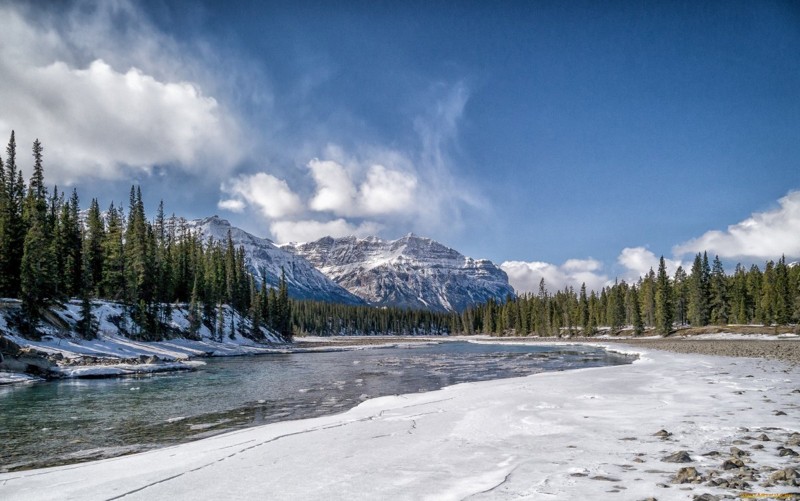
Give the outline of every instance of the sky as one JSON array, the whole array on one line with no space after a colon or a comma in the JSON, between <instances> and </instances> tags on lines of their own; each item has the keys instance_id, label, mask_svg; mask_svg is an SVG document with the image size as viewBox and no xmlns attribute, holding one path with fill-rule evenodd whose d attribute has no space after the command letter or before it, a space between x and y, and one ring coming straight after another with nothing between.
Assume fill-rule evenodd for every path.
<instances>
[{"instance_id":1,"label":"sky","mask_svg":"<svg viewBox=\"0 0 800 501\"><path fill-rule=\"evenodd\" d=\"M664 257L671 271L703 251L720 256L730 272L737 262L762 264L769 259L800 260L800 5L796 2L564 2L205 1L0 2L0 144L15 130L22 173L30 175L29 147L37 137L45 147L45 179L62 190L77 189L84 206L95 196L102 206L126 204L130 185L140 185L150 214L162 199L168 212L192 218L217 214L248 231L280 243L354 234L394 239L411 232L437 240L469 256L501 263L517 291L536 290L541 277L551 289L581 285L596 289L617 279L634 280Z\"/></svg>"}]
</instances>

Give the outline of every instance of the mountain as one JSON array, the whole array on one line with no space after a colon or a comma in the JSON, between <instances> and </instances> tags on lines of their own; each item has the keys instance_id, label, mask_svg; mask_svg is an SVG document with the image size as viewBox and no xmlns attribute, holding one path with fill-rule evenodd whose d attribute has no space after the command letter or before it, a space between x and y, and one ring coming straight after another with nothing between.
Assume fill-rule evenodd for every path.
<instances>
[{"instance_id":1,"label":"mountain","mask_svg":"<svg viewBox=\"0 0 800 501\"><path fill-rule=\"evenodd\" d=\"M266 272L266 279L269 286L277 287L282 267L285 271L290 296L297 299L306 299L348 304L364 304L363 300L349 292L316 269L302 257L277 247L271 240L257 237L243 230L233 226L228 221L215 216L187 221L182 221L190 230L199 232L204 240L212 237L217 241L226 241L229 230L235 247L243 246L245 251L245 259L248 269L260 280L262 272Z\"/></svg>"},{"instance_id":2,"label":"mountain","mask_svg":"<svg viewBox=\"0 0 800 501\"><path fill-rule=\"evenodd\" d=\"M504 300L507 295L515 296L505 272L488 260L474 260L433 240L410 234L397 240L385 240L374 237L360 238L352 237L334 238L328 237L309 243L285 245L281 247L305 258L324 274L352 293L373 305L460 311L471 305L484 302L491 298Z\"/></svg>"}]
</instances>

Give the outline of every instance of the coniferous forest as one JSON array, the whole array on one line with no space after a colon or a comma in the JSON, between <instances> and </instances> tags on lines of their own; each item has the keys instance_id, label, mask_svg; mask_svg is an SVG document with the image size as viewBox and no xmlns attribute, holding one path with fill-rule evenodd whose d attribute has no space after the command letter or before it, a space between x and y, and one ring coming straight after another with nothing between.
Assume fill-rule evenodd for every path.
<instances>
[{"instance_id":1,"label":"coniferous forest","mask_svg":"<svg viewBox=\"0 0 800 501\"><path fill-rule=\"evenodd\" d=\"M638 336L648 330L665 335L680 327L702 327L712 325L741 325L782 326L800 323L800 266L787 264L785 258L766 262L763 269L754 264L747 269L739 263L732 275L727 275L718 256L710 265L707 253L696 254L688 274L680 265L672 276L668 276L663 256L657 271L651 270L634 284L619 281L597 293L587 291L584 284L578 292L569 287L554 294L548 292L542 280L537 294L526 294L500 302L490 301L453 317L454 329L468 333L483 332L497 334L556 336L560 335L595 335L600 328L613 334L625 329Z\"/></svg>"},{"instance_id":2,"label":"coniferous forest","mask_svg":"<svg viewBox=\"0 0 800 501\"><path fill-rule=\"evenodd\" d=\"M80 201L76 189L68 197L56 187L49 191L44 184L43 147L37 139L33 145L33 170L27 187L18 164L15 137L12 131L4 159L0 160L0 297L22 299L22 310L18 322L20 330L27 335L35 335L35 327L50 305L76 297L81 299L80 334L87 339L96 336L97 324L92 315L91 302L94 298L124 303L136 327L130 334L142 340L159 340L167 335L172 303L183 303L189 306L191 330L196 331L203 322L213 333L222 329L225 304L251 320L249 337L262 338L260 327L267 326L287 338L291 336L291 310L285 278L281 277L277 290L256 282L245 266L244 249L235 249L229 235L226 241L203 241L173 217L166 218L162 202L153 221L147 219L140 188L131 187L127 210L112 204L103 214L96 199L92 199L87 213L80 213Z\"/></svg>"},{"instance_id":3,"label":"coniferous forest","mask_svg":"<svg viewBox=\"0 0 800 501\"><path fill-rule=\"evenodd\" d=\"M263 325L290 339L293 333L330 334L436 334L593 335L601 328L615 333L627 328L637 335L649 330L665 335L677 327L738 324L783 325L800 323L800 267L787 264L785 258L767 262L763 268L738 265L732 275L726 274L718 256L710 263L706 253L696 255L688 273L681 266L669 277L663 257L657 271L652 270L633 284L621 281L597 291L565 289L551 294L542 280L537 294L524 294L450 313L289 300L288 284L282 275L277 290L256 279L247 269L244 248L235 248L229 235L225 241L203 240L176 217L166 217L162 201L153 220L147 219L140 188L131 187L127 208L112 204L102 213L96 198L90 201L88 211L81 212L79 194L73 189L69 195L45 185L42 144L37 140L32 145L33 170L27 185L18 164L14 132L0 161L0 297L21 299L22 306L17 325L24 334L35 335L35 327L49 306L77 297L82 303L79 333L88 339L97 335L97 323L92 314L92 300L101 299L123 303L137 328L128 334L144 340L158 340L170 335L168 326L173 304L188 306L192 332L204 324L214 333L224 328L225 304L250 321L244 334L259 341Z\"/></svg>"}]
</instances>

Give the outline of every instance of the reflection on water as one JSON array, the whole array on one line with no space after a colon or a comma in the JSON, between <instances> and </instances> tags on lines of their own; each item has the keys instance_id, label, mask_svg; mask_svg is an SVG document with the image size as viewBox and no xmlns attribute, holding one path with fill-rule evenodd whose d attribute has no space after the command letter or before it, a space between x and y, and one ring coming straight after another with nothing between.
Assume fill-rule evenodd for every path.
<instances>
[{"instance_id":1,"label":"reflection on water","mask_svg":"<svg viewBox=\"0 0 800 501\"><path fill-rule=\"evenodd\" d=\"M203 437L238 428L285 420L312 417L344 411L371 397L433 390L458 383L529 375L537 372L630 363L631 358L593 347L569 346L500 345L448 342L436 345L317 353L304 353L209 359L198 372L163 374L125 379L69 380L0 388L0 471L69 463L124 454Z\"/></svg>"}]
</instances>

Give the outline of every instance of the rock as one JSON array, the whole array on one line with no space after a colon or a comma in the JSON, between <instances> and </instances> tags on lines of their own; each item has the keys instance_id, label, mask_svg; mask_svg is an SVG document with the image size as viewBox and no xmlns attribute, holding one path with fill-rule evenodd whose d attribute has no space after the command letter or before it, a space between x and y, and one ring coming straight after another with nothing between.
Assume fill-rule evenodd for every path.
<instances>
[{"instance_id":1,"label":"rock","mask_svg":"<svg viewBox=\"0 0 800 501\"><path fill-rule=\"evenodd\" d=\"M673 484L674 483L680 484L693 482L696 480L701 479L699 472L693 467L684 467L679 470L672 480Z\"/></svg>"},{"instance_id":2,"label":"rock","mask_svg":"<svg viewBox=\"0 0 800 501\"><path fill-rule=\"evenodd\" d=\"M663 462L680 463L692 462L690 455L685 451L679 451L675 453L662 459Z\"/></svg>"},{"instance_id":3,"label":"rock","mask_svg":"<svg viewBox=\"0 0 800 501\"><path fill-rule=\"evenodd\" d=\"M799 454L795 451L789 448L782 447L778 447L779 452L779 456L782 457L788 456L791 457L797 457Z\"/></svg>"},{"instance_id":4,"label":"rock","mask_svg":"<svg viewBox=\"0 0 800 501\"><path fill-rule=\"evenodd\" d=\"M614 482L620 482L620 479L606 476L602 475L599 475L591 477L592 480L596 480Z\"/></svg>"},{"instance_id":5,"label":"rock","mask_svg":"<svg viewBox=\"0 0 800 501\"><path fill-rule=\"evenodd\" d=\"M732 444L737 445L747 445L748 443L747 441L743 440L734 440L732 443Z\"/></svg>"},{"instance_id":6,"label":"rock","mask_svg":"<svg viewBox=\"0 0 800 501\"><path fill-rule=\"evenodd\" d=\"M718 451L714 450L715 451L712 451L702 454L702 456L709 457L718 457L723 455Z\"/></svg>"},{"instance_id":7,"label":"rock","mask_svg":"<svg viewBox=\"0 0 800 501\"><path fill-rule=\"evenodd\" d=\"M779 416L784 416L788 414L783 411L779 410L778 411L774 411L774 415Z\"/></svg>"},{"instance_id":8,"label":"rock","mask_svg":"<svg viewBox=\"0 0 800 501\"><path fill-rule=\"evenodd\" d=\"M718 497L708 493L707 493L700 495L696 495L693 497L693 501L718 501L721 499Z\"/></svg>"},{"instance_id":9,"label":"rock","mask_svg":"<svg viewBox=\"0 0 800 501\"><path fill-rule=\"evenodd\" d=\"M740 459L736 458L731 458L725 461L724 461L722 465L722 469L727 470L735 469L743 467L744 463Z\"/></svg>"},{"instance_id":10,"label":"rock","mask_svg":"<svg viewBox=\"0 0 800 501\"><path fill-rule=\"evenodd\" d=\"M739 458L743 456L748 456L751 454L736 447L731 447L730 451L732 456L736 458Z\"/></svg>"},{"instance_id":11,"label":"rock","mask_svg":"<svg viewBox=\"0 0 800 501\"><path fill-rule=\"evenodd\" d=\"M792 468L784 468L786 469L779 470L771 474L769 478L769 482L784 482L800 478L800 473L796 470Z\"/></svg>"},{"instance_id":12,"label":"rock","mask_svg":"<svg viewBox=\"0 0 800 501\"><path fill-rule=\"evenodd\" d=\"M756 436L756 440L765 441L770 441L771 439L765 434L763 433L757 437Z\"/></svg>"},{"instance_id":13,"label":"rock","mask_svg":"<svg viewBox=\"0 0 800 501\"><path fill-rule=\"evenodd\" d=\"M789 438L787 442L787 445L792 446L796 446L800 445L800 433L793 433Z\"/></svg>"},{"instance_id":14,"label":"rock","mask_svg":"<svg viewBox=\"0 0 800 501\"><path fill-rule=\"evenodd\" d=\"M662 438L666 438L672 435L672 433L667 431L663 429L662 429L657 432L653 434L653 436L657 436Z\"/></svg>"},{"instance_id":15,"label":"rock","mask_svg":"<svg viewBox=\"0 0 800 501\"><path fill-rule=\"evenodd\" d=\"M645 463L645 460L642 459L638 457L633 459L633 462L640 463Z\"/></svg>"},{"instance_id":16,"label":"rock","mask_svg":"<svg viewBox=\"0 0 800 501\"><path fill-rule=\"evenodd\" d=\"M750 447L753 449L758 450L764 449L764 445L760 444L756 444Z\"/></svg>"}]
</instances>

